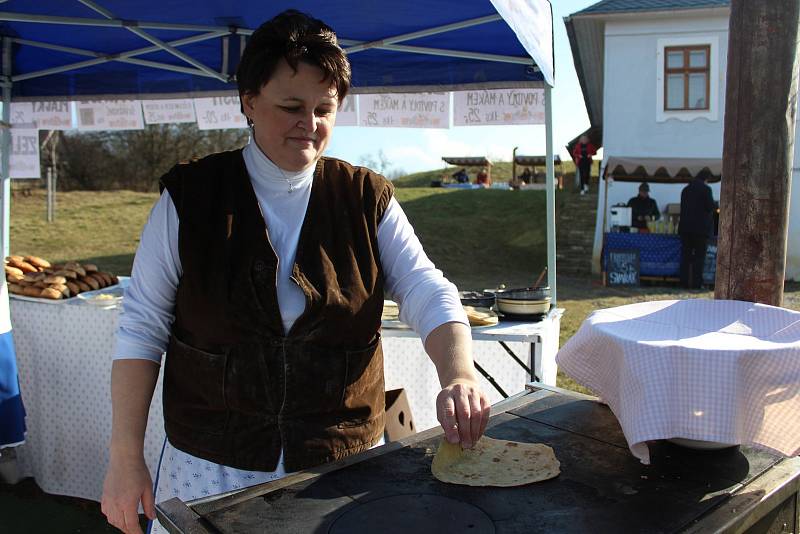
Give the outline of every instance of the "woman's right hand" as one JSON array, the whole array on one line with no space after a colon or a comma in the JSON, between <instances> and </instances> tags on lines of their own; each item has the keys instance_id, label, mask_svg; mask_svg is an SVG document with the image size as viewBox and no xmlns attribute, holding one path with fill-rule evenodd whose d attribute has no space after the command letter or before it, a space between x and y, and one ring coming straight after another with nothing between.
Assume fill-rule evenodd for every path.
<instances>
[{"instance_id":1,"label":"woman's right hand","mask_svg":"<svg viewBox=\"0 0 800 534\"><path fill-rule=\"evenodd\" d=\"M112 458L105 478L101 503L101 509L110 524L128 534L143 534L139 524L138 508L141 501L145 515L151 520L156 518L151 476L143 457L139 456L123 458L114 458L112 453Z\"/></svg>"}]
</instances>

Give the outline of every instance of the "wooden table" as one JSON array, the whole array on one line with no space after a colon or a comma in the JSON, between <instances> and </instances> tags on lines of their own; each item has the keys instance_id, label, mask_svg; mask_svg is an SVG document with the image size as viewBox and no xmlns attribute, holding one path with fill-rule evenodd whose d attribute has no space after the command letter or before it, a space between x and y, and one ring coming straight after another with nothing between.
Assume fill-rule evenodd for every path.
<instances>
[{"instance_id":1,"label":"wooden table","mask_svg":"<svg viewBox=\"0 0 800 534\"><path fill-rule=\"evenodd\" d=\"M516 488L477 488L440 483L430 475L430 461L442 435L437 428L342 461L233 494L184 504L175 498L157 506L160 521L173 533L233 533L278 532L282 533L397 532L427 533L638 532L746 532L751 533L798 532L798 490L800 486L800 458L785 458L743 446L714 452L693 451L663 442L652 445L652 465L643 465L631 455L614 415L594 398L535 383L527 391L498 404L486 434L492 437L551 445L562 466L559 478Z\"/></svg>"}]
</instances>

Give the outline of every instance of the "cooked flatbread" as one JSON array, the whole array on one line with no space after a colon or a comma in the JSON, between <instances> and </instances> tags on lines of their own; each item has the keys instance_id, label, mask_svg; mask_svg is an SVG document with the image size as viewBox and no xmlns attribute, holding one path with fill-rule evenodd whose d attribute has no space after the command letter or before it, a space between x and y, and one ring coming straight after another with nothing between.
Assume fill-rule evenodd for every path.
<instances>
[{"instance_id":1,"label":"cooked flatbread","mask_svg":"<svg viewBox=\"0 0 800 534\"><path fill-rule=\"evenodd\" d=\"M498 317L496 313L488 308L467 306L463 306L465 312L466 312L470 326L483 326L494 325L498 323Z\"/></svg>"},{"instance_id":2,"label":"cooked flatbread","mask_svg":"<svg viewBox=\"0 0 800 534\"><path fill-rule=\"evenodd\" d=\"M488 486L507 487L524 485L556 477L560 472L560 464L556 457L552 448L543 444L524 443L490 438L484 435L472 449L462 449L460 444L452 444L443 439L432 462L431 472L441 482L473 486Z\"/></svg>"}]
</instances>

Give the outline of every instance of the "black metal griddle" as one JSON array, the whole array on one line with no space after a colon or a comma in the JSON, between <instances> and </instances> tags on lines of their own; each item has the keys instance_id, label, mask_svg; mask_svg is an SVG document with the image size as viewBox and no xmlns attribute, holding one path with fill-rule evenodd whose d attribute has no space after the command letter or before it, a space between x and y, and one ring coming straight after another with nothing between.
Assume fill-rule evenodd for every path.
<instances>
[{"instance_id":1,"label":"black metal griddle","mask_svg":"<svg viewBox=\"0 0 800 534\"><path fill-rule=\"evenodd\" d=\"M158 516L172 533L377 533L444 534L452 532L481 534L498 533L557 533L786 532L798 532L798 489L800 485L800 458L787 459L746 446L712 452L696 451L661 442L651 444L652 465L644 466L630 453L614 414L593 398L534 384L536 390L510 398L497 406L486 434L490 437L549 444L562 464L559 478L515 488L479 488L440 483L430 473L430 463L441 436L440 429L434 429L322 468L296 474L231 495L183 505L177 498L158 505Z\"/></svg>"}]
</instances>

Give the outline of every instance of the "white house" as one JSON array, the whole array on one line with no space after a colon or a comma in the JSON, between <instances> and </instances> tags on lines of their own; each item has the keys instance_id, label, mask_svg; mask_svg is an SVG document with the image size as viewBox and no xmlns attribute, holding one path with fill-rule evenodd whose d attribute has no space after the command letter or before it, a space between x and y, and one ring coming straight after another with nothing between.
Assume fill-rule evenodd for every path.
<instances>
[{"instance_id":1,"label":"white house","mask_svg":"<svg viewBox=\"0 0 800 534\"><path fill-rule=\"evenodd\" d=\"M592 127L602 132L604 165L610 157L637 158L699 158L722 160L730 0L603 0L565 19L575 64ZM800 281L800 142L795 142L786 278ZM605 187L600 189L592 269L599 269L603 230L607 230L609 217L604 207L626 201L637 194L638 183L610 182L605 199ZM679 202L682 184L652 184L650 193L662 210L665 204ZM711 185L715 199L719 199L719 183Z\"/></svg>"}]
</instances>

